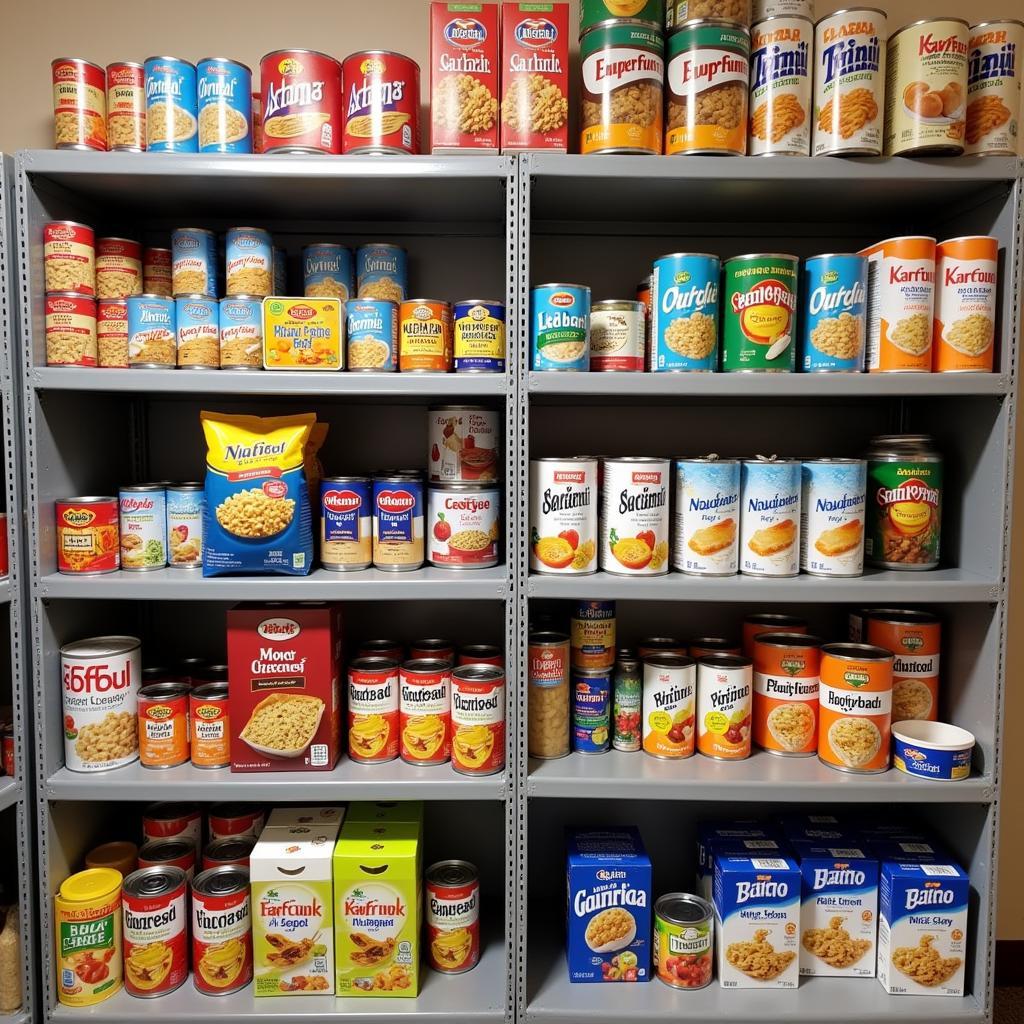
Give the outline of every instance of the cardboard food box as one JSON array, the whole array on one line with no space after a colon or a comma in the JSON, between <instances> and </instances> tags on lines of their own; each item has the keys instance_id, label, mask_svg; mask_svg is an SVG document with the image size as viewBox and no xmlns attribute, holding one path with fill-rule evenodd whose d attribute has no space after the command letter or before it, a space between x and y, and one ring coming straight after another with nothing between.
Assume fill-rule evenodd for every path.
<instances>
[{"instance_id":1,"label":"cardboard food box","mask_svg":"<svg viewBox=\"0 0 1024 1024\"><path fill-rule=\"evenodd\" d=\"M269 296L263 299L263 369L310 370L340 370L344 368L344 323L345 303L336 298L320 298Z\"/></svg>"},{"instance_id":2,"label":"cardboard food box","mask_svg":"<svg viewBox=\"0 0 1024 1024\"><path fill-rule=\"evenodd\" d=\"M272 809L267 819L265 828L288 828L298 826L308 826L317 827L333 825L337 832L346 816L346 806L286 806Z\"/></svg>"},{"instance_id":3,"label":"cardboard food box","mask_svg":"<svg viewBox=\"0 0 1024 1024\"><path fill-rule=\"evenodd\" d=\"M417 824L422 832L424 815L422 801L361 801L352 803L348 810L347 821L371 823L408 823Z\"/></svg>"}]
</instances>

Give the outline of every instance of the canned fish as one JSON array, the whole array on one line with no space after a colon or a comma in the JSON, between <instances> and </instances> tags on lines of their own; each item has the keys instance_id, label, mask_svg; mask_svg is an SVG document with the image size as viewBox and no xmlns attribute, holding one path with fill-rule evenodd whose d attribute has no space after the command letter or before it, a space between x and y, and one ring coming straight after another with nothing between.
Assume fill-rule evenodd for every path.
<instances>
[{"instance_id":1,"label":"canned fish","mask_svg":"<svg viewBox=\"0 0 1024 1024\"><path fill-rule=\"evenodd\" d=\"M583 754L604 753L610 749L611 724L611 671L606 669L582 669L572 668L571 673L573 696L573 750Z\"/></svg>"},{"instance_id":2,"label":"canned fish","mask_svg":"<svg viewBox=\"0 0 1024 1024\"><path fill-rule=\"evenodd\" d=\"M348 738L349 756L353 761L365 763L389 762L399 757L400 739L399 696L399 665L396 659L369 656L356 658L348 666Z\"/></svg>"},{"instance_id":3,"label":"canned fish","mask_svg":"<svg viewBox=\"0 0 1024 1024\"><path fill-rule=\"evenodd\" d=\"M51 69L55 138L56 149L105 151L108 147L104 69L99 66L79 58L59 58L51 61Z\"/></svg>"},{"instance_id":4,"label":"canned fish","mask_svg":"<svg viewBox=\"0 0 1024 1024\"><path fill-rule=\"evenodd\" d=\"M571 284L546 284L533 287L531 294L531 368L537 370L586 371L590 366L590 289L586 286Z\"/></svg>"},{"instance_id":5,"label":"canned fish","mask_svg":"<svg viewBox=\"0 0 1024 1024\"><path fill-rule=\"evenodd\" d=\"M818 703L821 639L804 634L776 633L758 634L753 644L753 742L768 752L782 756L814 756L818 748Z\"/></svg>"},{"instance_id":6,"label":"canned fish","mask_svg":"<svg viewBox=\"0 0 1024 1024\"><path fill-rule=\"evenodd\" d=\"M596 571L596 548L598 521L597 460L581 457L560 459L548 458L530 460L530 570L541 573L583 575Z\"/></svg>"},{"instance_id":7,"label":"canned fish","mask_svg":"<svg viewBox=\"0 0 1024 1024\"><path fill-rule=\"evenodd\" d=\"M720 264L718 257L709 254L677 253L660 257L655 262L650 286L651 308L651 340L648 367L651 371L690 371L713 372L717 367Z\"/></svg>"},{"instance_id":8,"label":"canned fish","mask_svg":"<svg viewBox=\"0 0 1024 1024\"><path fill-rule=\"evenodd\" d=\"M162 996L177 989L187 980L189 968L187 906L187 881L184 871L178 868L157 866L134 871L124 880L122 893L123 907L124 980L126 991L131 995L144 998Z\"/></svg>"},{"instance_id":9,"label":"canned fish","mask_svg":"<svg viewBox=\"0 0 1024 1024\"><path fill-rule=\"evenodd\" d=\"M443 764L451 760L451 709L452 667L450 661L436 658L416 658L401 664L399 674L400 755L403 761L415 764Z\"/></svg>"},{"instance_id":10,"label":"canned fish","mask_svg":"<svg viewBox=\"0 0 1024 1024\"><path fill-rule=\"evenodd\" d=\"M616 649L616 609L614 601L581 600L574 603L570 624L571 636L571 664L573 668L588 669L610 669L614 666Z\"/></svg>"},{"instance_id":11,"label":"canned fish","mask_svg":"<svg viewBox=\"0 0 1024 1024\"><path fill-rule=\"evenodd\" d=\"M151 152L198 152L197 78L195 65L176 57L156 56L145 59L147 149Z\"/></svg>"},{"instance_id":12,"label":"canned fish","mask_svg":"<svg viewBox=\"0 0 1024 1024\"><path fill-rule=\"evenodd\" d=\"M128 346L128 326L127 299L104 299L97 303L96 325L97 343L97 365L106 368L125 368L129 367Z\"/></svg>"},{"instance_id":13,"label":"canned fish","mask_svg":"<svg viewBox=\"0 0 1024 1024\"><path fill-rule=\"evenodd\" d=\"M115 571L120 567L120 550L118 540L118 502L116 498L103 496L83 496L55 500L55 516L57 539L57 571L64 574L97 575Z\"/></svg>"},{"instance_id":14,"label":"canned fish","mask_svg":"<svg viewBox=\"0 0 1024 1024\"><path fill-rule=\"evenodd\" d=\"M146 246L143 250L143 257L142 270L143 277L142 292L149 294L156 294L169 297L173 296L172 277L172 255L170 249Z\"/></svg>"},{"instance_id":15,"label":"canned fish","mask_svg":"<svg viewBox=\"0 0 1024 1024\"><path fill-rule=\"evenodd\" d=\"M163 485L149 484L122 487L119 492L119 528L122 571L147 571L164 568L167 563L166 508L166 497Z\"/></svg>"},{"instance_id":16,"label":"canned fish","mask_svg":"<svg viewBox=\"0 0 1024 1024\"><path fill-rule=\"evenodd\" d=\"M249 872L234 866L210 868L196 875L191 884L192 904L192 953L193 979L197 990L206 995L225 995L239 990L251 982L253 974Z\"/></svg>"},{"instance_id":17,"label":"canned fish","mask_svg":"<svg viewBox=\"0 0 1024 1024\"><path fill-rule=\"evenodd\" d=\"M172 288L174 295L199 295L214 296L218 295L217 284L218 248L216 235L204 228L177 228L172 234Z\"/></svg>"},{"instance_id":18,"label":"canned fish","mask_svg":"<svg viewBox=\"0 0 1024 1024\"><path fill-rule=\"evenodd\" d=\"M893 652L892 721L919 720L937 721L938 714L941 646L941 621L933 613L892 609L871 609L865 616L865 642Z\"/></svg>"},{"instance_id":19,"label":"canned fish","mask_svg":"<svg viewBox=\"0 0 1024 1024\"><path fill-rule=\"evenodd\" d=\"M422 567L424 559L424 488L421 480L405 476L397 475L388 477L375 477L373 483L373 563L375 567L391 571L410 571Z\"/></svg>"},{"instance_id":20,"label":"canned fish","mask_svg":"<svg viewBox=\"0 0 1024 1024\"><path fill-rule=\"evenodd\" d=\"M190 686L186 683L170 682L159 682L142 687L138 694L140 763L147 768L162 769L171 768L187 762L190 757L189 702Z\"/></svg>"},{"instance_id":21,"label":"canned fish","mask_svg":"<svg viewBox=\"0 0 1024 1024\"><path fill-rule=\"evenodd\" d=\"M675 988L699 989L711 984L713 960L714 909L705 899L686 893L671 893L659 897L654 906L654 939L652 952L654 969L659 980Z\"/></svg>"},{"instance_id":22,"label":"canned fish","mask_svg":"<svg viewBox=\"0 0 1024 1024\"><path fill-rule=\"evenodd\" d=\"M808 156L810 148L810 121L812 113L811 66L814 28L810 18L788 15L768 18L753 26L751 36L749 105L750 115L750 154Z\"/></svg>"},{"instance_id":23,"label":"canned fish","mask_svg":"<svg viewBox=\"0 0 1024 1024\"><path fill-rule=\"evenodd\" d=\"M600 510L600 568L611 573L627 575L660 575L668 572L669 541L669 464L667 460L643 457L604 459L602 465L604 477Z\"/></svg>"},{"instance_id":24,"label":"canned fish","mask_svg":"<svg viewBox=\"0 0 1024 1024\"><path fill-rule=\"evenodd\" d=\"M799 575L801 505L801 464L798 460L758 457L752 460L744 460L741 469L741 512L740 516L741 542L740 572L747 575L782 577Z\"/></svg>"},{"instance_id":25,"label":"canned fish","mask_svg":"<svg viewBox=\"0 0 1024 1024\"><path fill-rule=\"evenodd\" d=\"M347 369L351 371L396 371L398 367L399 308L394 301L376 299L350 299L346 305Z\"/></svg>"},{"instance_id":26,"label":"canned fish","mask_svg":"<svg viewBox=\"0 0 1024 1024\"><path fill-rule=\"evenodd\" d=\"M938 372L991 372L993 367L998 267L998 240L990 236L966 236L943 241L936 246L936 285L933 340L933 368Z\"/></svg>"},{"instance_id":27,"label":"canned fish","mask_svg":"<svg viewBox=\"0 0 1024 1024\"><path fill-rule=\"evenodd\" d=\"M219 300L199 296L179 297L175 301L177 363L180 368L218 368L220 363L219 322Z\"/></svg>"},{"instance_id":28,"label":"canned fish","mask_svg":"<svg viewBox=\"0 0 1024 1024\"><path fill-rule=\"evenodd\" d=\"M133 367L148 368L174 368L176 364L176 319L175 300L160 296L130 296L127 301L128 323L129 364Z\"/></svg>"},{"instance_id":29,"label":"canned fish","mask_svg":"<svg viewBox=\"0 0 1024 1024\"><path fill-rule=\"evenodd\" d=\"M230 765L229 707L227 682L207 682L194 688L190 695L191 759L193 766L206 769L221 768Z\"/></svg>"},{"instance_id":30,"label":"canned fish","mask_svg":"<svg viewBox=\"0 0 1024 1024\"><path fill-rule=\"evenodd\" d=\"M272 239L270 233L264 229L252 227L233 227L228 229L225 245L226 295L266 296L273 293L274 275Z\"/></svg>"},{"instance_id":31,"label":"canned fish","mask_svg":"<svg viewBox=\"0 0 1024 1024\"><path fill-rule=\"evenodd\" d=\"M431 483L448 483L493 481L498 477L501 452L499 415L496 410L474 405L446 405L433 407L428 410L428 478Z\"/></svg>"},{"instance_id":32,"label":"canned fish","mask_svg":"<svg viewBox=\"0 0 1024 1024\"><path fill-rule=\"evenodd\" d=\"M626 751L639 751L642 747L642 723L643 671L640 661L629 652L620 650L616 660L613 684L612 709L612 745L614 749Z\"/></svg>"},{"instance_id":33,"label":"canned fish","mask_svg":"<svg viewBox=\"0 0 1024 1024\"><path fill-rule=\"evenodd\" d=\"M426 895L425 899L426 921L426 937L431 967L442 974L460 974L469 971L478 963L480 955L479 912L480 893L478 870L469 862L458 860L446 860L431 865L425 872Z\"/></svg>"},{"instance_id":34,"label":"canned fish","mask_svg":"<svg viewBox=\"0 0 1024 1024\"><path fill-rule=\"evenodd\" d=\"M220 366L226 369L262 369L263 325L262 300L258 298L240 297L232 297L219 300L219 322Z\"/></svg>"},{"instance_id":35,"label":"canned fish","mask_svg":"<svg viewBox=\"0 0 1024 1024\"><path fill-rule=\"evenodd\" d=\"M320 556L322 567L336 571L350 571L368 568L372 563L372 483L369 477L353 476L323 477L320 483L321 513L321 531Z\"/></svg>"},{"instance_id":36,"label":"canned fish","mask_svg":"<svg viewBox=\"0 0 1024 1024\"><path fill-rule=\"evenodd\" d=\"M802 467L801 525L801 570L814 575L844 577L861 575L863 571L866 488L866 462L856 459L821 459L805 461Z\"/></svg>"},{"instance_id":37,"label":"canned fish","mask_svg":"<svg viewBox=\"0 0 1024 1024\"><path fill-rule=\"evenodd\" d=\"M351 249L339 244L329 243L314 243L302 249L304 294L307 297L334 297L346 302L354 294L353 258Z\"/></svg>"},{"instance_id":38,"label":"canned fish","mask_svg":"<svg viewBox=\"0 0 1024 1024\"><path fill-rule=\"evenodd\" d=\"M793 372L796 368L796 349L794 338L798 293L798 258L787 254L757 254L730 258L724 262L723 331L722 369L727 372Z\"/></svg>"},{"instance_id":39,"label":"canned fish","mask_svg":"<svg viewBox=\"0 0 1024 1024\"><path fill-rule=\"evenodd\" d=\"M564 634L549 632L530 633L528 653L528 753L530 757L555 758L567 756L570 746L570 698L569 685L570 663L570 638Z\"/></svg>"},{"instance_id":40,"label":"canned fish","mask_svg":"<svg viewBox=\"0 0 1024 1024\"><path fill-rule=\"evenodd\" d=\"M504 667L480 664L458 666L452 673L452 769L460 774L484 776L504 771L506 758L506 727L505 722L506 700L506 683Z\"/></svg>"},{"instance_id":41,"label":"canned fish","mask_svg":"<svg viewBox=\"0 0 1024 1024\"><path fill-rule=\"evenodd\" d=\"M97 304L94 298L67 292L59 292L46 296L44 309L46 360L48 366L64 365L88 366L93 367L97 365Z\"/></svg>"},{"instance_id":42,"label":"canned fish","mask_svg":"<svg viewBox=\"0 0 1024 1024\"><path fill-rule=\"evenodd\" d=\"M603 300L593 304L591 311L590 367L591 371L643 371L645 363L645 309L642 302L635 300Z\"/></svg>"},{"instance_id":43,"label":"canned fish","mask_svg":"<svg viewBox=\"0 0 1024 1024\"><path fill-rule=\"evenodd\" d=\"M732 655L708 655L697 662L697 748L702 755L718 760L737 760L749 757L751 752L752 691L752 664L749 658Z\"/></svg>"},{"instance_id":44,"label":"canned fish","mask_svg":"<svg viewBox=\"0 0 1024 1024\"><path fill-rule=\"evenodd\" d=\"M643 661L642 738L642 749L652 756L665 759L677 759L692 756L695 748L695 703L697 682L695 662L689 657L667 654L649 657Z\"/></svg>"},{"instance_id":45,"label":"canned fish","mask_svg":"<svg viewBox=\"0 0 1024 1024\"><path fill-rule=\"evenodd\" d=\"M407 271L407 258L405 250L399 246L385 243L372 243L358 247L356 254L356 270L357 298L383 299L398 303L405 300L408 288Z\"/></svg>"},{"instance_id":46,"label":"canned fish","mask_svg":"<svg viewBox=\"0 0 1024 1024\"><path fill-rule=\"evenodd\" d=\"M262 122L262 151L268 153L299 154L340 154L343 125L341 64L333 58L313 50L303 49L275 50L263 56L260 63Z\"/></svg>"},{"instance_id":47,"label":"canned fish","mask_svg":"<svg viewBox=\"0 0 1024 1024\"><path fill-rule=\"evenodd\" d=\"M452 313L450 304L440 300L420 298L401 302L399 313L399 369L403 372L451 372L453 355Z\"/></svg>"},{"instance_id":48,"label":"canned fish","mask_svg":"<svg viewBox=\"0 0 1024 1024\"><path fill-rule=\"evenodd\" d=\"M740 515L740 464L738 460L722 459L714 454L701 458L675 460L675 509L673 523L673 568L692 575L723 576L735 574L738 570L738 539Z\"/></svg>"},{"instance_id":49,"label":"canned fish","mask_svg":"<svg viewBox=\"0 0 1024 1024\"><path fill-rule=\"evenodd\" d=\"M864 367L867 297L867 262L864 256L856 254L829 254L809 258L804 264L804 315L802 319L802 369L806 372L861 372Z\"/></svg>"},{"instance_id":50,"label":"canned fish","mask_svg":"<svg viewBox=\"0 0 1024 1024\"><path fill-rule=\"evenodd\" d=\"M1001 20L980 23L970 26L967 61L966 154L1016 156L1020 130L1022 55L1024 51L1024 23L1017 20Z\"/></svg>"},{"instance_id":51,"label":"canned fish","mask_svg":"<svg viewBox=\"0 0 1024 1024\"><path fill-rule=\"evenodd\" d=\"M505 369L506 341L505 305L497 300L485 299L466 299L455 301L453 310L454 330L454 368L456 372L490 372L503 373Z\"/></svg>"},{"instance_id":52,"label":"canned fish","mask_svg":"<svg viewBox=\"0 0 1024 1024\"><path fill-rule=\"evenodd\" d=\"M238 61L221 57L203 57L197 64L198 139L200 152L241 153L253 153L251 123L252 74L250 67Z\"/></svg>"},{"instance_id":53,"label":"canned fish","mask_svg":"<svg viewBox=\"0 0 1024 1024\"><path fill-rule=\"evenodd\" d=\"M341 152L368 154L415 154L420 152L419 127L419 65L406 56L388 50L365 50L350 55L343 60L342 75L345 89L344 130Z\"/></svg>"}]
</instances>

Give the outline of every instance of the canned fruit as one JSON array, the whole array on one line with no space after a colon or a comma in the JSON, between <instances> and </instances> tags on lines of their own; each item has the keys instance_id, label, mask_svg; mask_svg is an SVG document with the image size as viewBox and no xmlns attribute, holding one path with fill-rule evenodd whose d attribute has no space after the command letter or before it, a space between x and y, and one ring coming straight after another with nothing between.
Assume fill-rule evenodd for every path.
<instances>
[{"instance_id":1,"label":"canned fruit","mask_svg":"<svg viewBox=\"0 0 1024 1024\"><path fill-rule=\"evenodd\" d=\"M713 255L680 253L663 256L655 261L650 287L651 305L651 346L649 367L653 372L686 370L713 371L717 368L717 355L719 314L720 260Z\"/></svg>"},{"instance_id":2,"label":"canned fruit","mask_svg":"<svg viewBox=\"0 0 1024 1024\"><path fill-rule=\"evenodd\" d=\"M806 460L802 466L801 527L801 549L800 566L803 571L822 576L860 576L863 570L866 491L866 465L863 460L849 459Z\"/></svg>"},{"instance_id":3,"label":"canned fruit","mask_svg":"<svg viewBox=\"0 0 1024 1024\"><path fill-rule=\"evenodd\" d=\"M537 370L560 370L583 371L590 369L590 289L584 286L569 284L550 284L533 287L531 295L531 337L532 369Z\"/></svg>"},{"instance_id":4,"label":"canned fruit","mask_svg":"<svg viewBox=\"0 0 1024 1024\"><path fill-rule=\"evenodd\" d=\"M774 457L743 461L741 468L741 543L740 572L749 575L784 577L797 575L799 570L801 510L801 465L797 460L778 459Z\"/></svg>"},{"instance_id":5,"label":"canned fruit","mask_svg":"<svg viewBox=\"0 0 1024 1024\"><path fill-rule=\"evenodd\" d=\"M696 725L696 666L692 658L666 654L643 659L642 738L643 751L655 757L677 759L691 756L695 749Z\"/></svg>"},{"instance_id":6,"label":"canned fruit","mask_svg":"<svg viewBox=\"0 0 1024 1024\"><path fill-rule=\"evenodd\" d=\"M775 16L754 25L751 31L750 82L749 96L750 130L749 150L751 155L780 154L802 156L810 155L811 79L814 28L810 19L798 16Z\"/></svg>"},{"instance_id":7,"label":"canned fruit","mask_svg":"<svg viewBox=\"0 0 1024 1024\"><path fill-rule=\"evenodd\" d=\"M675 474L675 507L673 529L673 567L687 574L715 576L734 574L738 571L741 473L739 461L719 458L713 454L705 458L676 460L674 464Z\"/></svg>"},{"instance_id":8,"label":"canned fruit","mask_svg":"<svg viewBox=\"0 0 1024 1024\"><path fill-rule=\"evenodd\" d=\"M998 271L998 240L990 236L969 236L945 240L936 246L935 280L936 284L933 342L933 368L939 372L991 372L993 367Z\"/></svg>"},{"instance_id":9,"label":"canned fruit","mask_svg":"<svg viewBox=\"0 0 1024 1024\"><path fill-rule=\"evenodd\" d=\"M534 460L530 461L530 569L535 572L565 574L587 574L596 571L597 511L597 463L595 459L577 458Z\"/></svg>"},{"instance_id":10,"label":"canned fruit","mask_svg":"<svg viewBox=\"0 0 1024 1024\"><path fill-rule=\"evenodd\" d=\"M864 256L852 254L813 256L804 265L804 315L802 319L802 369L807 372L861 371L864 367L867 300L867 262Z\"/></svg>"},{"instance_id":11,"label":"canned fruit","mask_svg":"<svg viewBox=\"0 0 1024 1024\"><path fill-rule=\"evenodd\" d=\"M669 541L668 502L669 465L667 461L653 458L622 458L603 460L604 474L600 521L600 567L609 572L627 575L660 575L668 572Z\"/></svg>"},{"instance_id":12,"label":"canned fruit","mask_svg":"<svg viewBox=\"0 0 1024 1024\"><path fill-rule=\"evenodd\" d=\"M723 326L722 370L726 371L793 372L796 367L796 349L794 337L798 292L798 258L783 254L760 254L730 258L724 263Z\"/></svg>"}]
</instances>

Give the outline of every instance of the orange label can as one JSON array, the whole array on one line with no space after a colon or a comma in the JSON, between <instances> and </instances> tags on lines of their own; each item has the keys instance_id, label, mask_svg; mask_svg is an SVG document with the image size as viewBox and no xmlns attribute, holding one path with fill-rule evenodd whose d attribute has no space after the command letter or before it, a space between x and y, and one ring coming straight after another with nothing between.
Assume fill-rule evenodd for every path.
<instances>
[{"instance_id":1,"label":"orange label can","mask_svg":"<svg viewBox=\"0 0 1024 1024\"><path fill-rule=\"evenodd\" d=\"M429 299L413 299L402 302L400 306L399 355L399 370L403 372L451 372L453 363L453 323L451 306L447 302Z\"/></svg>"},{"instance_id":2,"label":"orange label can","mask_svg":"<svg viewBox=\"0 0 1024 1024\"><path fill-rule=\"evenodd\" d=\"M783 756L813 756L818 750L818 701L821 639L804 634L764 633L755 638L753 661L753 741L767 752Z\"/></svg>"},{"instance_id":3,"label":"orange label can","mask_svg":"<svg viewBox=\"0 0 1024 1024\"><path fill-rule=\"evenodd\" d=\"M504 669L496 666L476 664L457 667L452 673L452 706L451 717L452 739L452 767L456 772L469 775L486 775L498 773L505 768L506 677Z\"/></svg>"},{"instance_id":4,"label":"orange label can","mask_svg":"<svg viewBox=\"0 0 1024 1024\"><path fill-rule=\"evenodd\" d=\"M349 755L353 761L367 763L392 761L399 756L399 667L397 660L379 657L362 657L350 662L348 673L348 733Z\"/></svg>"},{"instance_id":5,"label":"orange label can","mask_svg":"<svg viewBox=\"0 0 1024 1024\"><path fill-rule=\"evenodd\" d=\"M700 659L697 664L697 748L702 755L719 760L738 760L748 758L751 752L752 685L752 663L749 658L731 655L711 655Z\"/></svg>"},{"instance_id":6,"label":"orange label can","mask_svg":"<svg viewBox=\"0 0 1024 1024\"><path fill-rule=\"evenodd\" d=\"M696 666L692 658L676 655L656 655L643 662L642 728L642 749L652 756L665 759L678 759L692 756L695 749L695 734Z\"/></svg>"},{"instance_id":7,"label":"orange label can","mask_svg":"<svg viewBox=\"0 0 1024 1024\"><path fill-rule=\"evenodd\" d=\"M819 699L819 733L818 756L822 762L840 771L860 773L878 773L888 770L890 763L893 655L883 648L869 644L835 643L821 647Z\"/></svg>"},{"instance_id":8,"label":"orange label can","mask_svg":"<svg viewBox=\"0 0 1024 1024\"><path fill-rule=\"evenodd\" d=\"M188 761L190 757L189 702L189 685L179 682L159 682L142 687L138 694L139 738L140 763L147 768L164 769L174 767Z\"/></svg>"},{"instance_id":9,"label":"orange label can","mask_svg":"<svg viewBox=\"0 0 1024 1024\"><path fill-rule=\"evenodd\" d=\"M887 609L876 609L866 614L866 642L891 651L893 656L892 722L914 719L937 721L941 642L941 623L937 616L927 612Z\"/></svg>"},{"instance_id":10,"label":"orange label can","mask_svg":"<svg viewBox=\"0 0 1024 1024\"><path fill-rule=\"evenodd\" d=\"M808 625L806 621L794 616L770 613L756 613L744 617L742 628L742 645L743 653L747 658L752 658L754 653L754 641L757 636L764 633L797 633L804 634L808 632Z\"/></svg>"},{"instance_id":11,"label":"orange label can","mask_svg":"<svg viewBox=\"0 0 1024 1024\"><path fill-rule=\"evenodd\" d=\"M207 683L191 691L190 700L191 761L195 767L209 769L227 767L230 763L230 747L228 685L226 681Z\"/></svg>"},{"instance_id":12,"label":"orange label can","mask_svg":"<svg viewBox=\"0 0 1024 1024\"><path fill-rule=\"evenodd\" d=\"M993 367L996 309L998 240L990 236L964 236L940 242L936 247L936 285L933 338L933 367L936 372L991 372Z\"/></svg>"}]
</instances>

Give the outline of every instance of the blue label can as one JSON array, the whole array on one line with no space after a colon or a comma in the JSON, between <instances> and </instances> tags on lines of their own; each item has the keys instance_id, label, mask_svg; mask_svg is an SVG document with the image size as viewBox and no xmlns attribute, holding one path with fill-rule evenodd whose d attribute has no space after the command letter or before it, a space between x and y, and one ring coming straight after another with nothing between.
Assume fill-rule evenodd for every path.
<instances>
[{"instance_id":1,"label":"blue label can","mask_svg":"<svg viewBox=\"0 0 1024 1024\"><path fill-rule=\"evenodd\" d=\"M187 227L174 230L172 234L172 291L174 295L198 295L219 296L217 281L218 245L216 236L207 229Z\"/></svg>"},{"instance_id":2,"label":"blue label can","mask_svg":"<svg viewBox=\"0 0 1024 1024\"><path fill-rule=\"evenodd\" d=\"M456 372L504 372L506 348L506 317L504 304L495 300L481 299L455 301L453 310L454 330L454 368Z\"/></svg>"},{"instance_id":3,"label":"blue label can","mask_svg":"<svg viewBox=\"0 0 1024 1024\"><path fill-rule=\"evenodd\" d=\"M654 264L651 287L651 340L649 369L654 372L714 372L717 368L717 356L719 321L720 259L715 255L694 253L677 253L659 257Z\"/></svg>"},{"instance_id":4,"label":"blue label can","mask_svg":"<svg viewBox=\"0 0 1024 1024\"><path fill-rule=\"evenodd\" d=\"M406 475L395 475L386 477L374 477L373 484L372 556L374 567L390 571L406 571L420 568L424 560L424 487L422 479Z\"/></svg>"},{"instance_id":5,"label":"blue label can","mask_svg":"<svg viewBox=\"0 0 1024 1024\"><path fill-rule=\"evenodd\" d=\"M861 372L864 367L866 322L867 258L856 254L830 254L813 257L806 261L804 273L806 302L803 319L803 356L802 369L806 372Z\"/></svg>"},{"instance_id":6,"label":"blue label can","mask_svg":"<svg viewBox=\"0 0 1024 1024\"><path fill-rule=\"evenodd\" d=\"M176 319L175 300L167 297L145 294L140 296L132 296L127 299L129 361L130 367L163 368L174 368L176 364Z\"/></svg>"},{"instance_id":7,"label":"blue label can","mask_svg":"<svg viewBox=\"0 0 1024 1024\"><path fill-rule=\"evenodd\" d=\"M612 669L598 669L590 670L573 668L571 673L573 700L573 750L582 753L602 753L610 750L611 734L611 709Z\"/></svg>"},{"instance_id":8,"label":"blue label can","mask_svg":"<svg viewBox=\"0 0 1024 1024\"><path fill-rule=\"evenodd\" d=\"M347 370L352 371L372 371L385 372L396 371L398 366L397 354L398 346L399 308L397 304L388 300L354 299L346 303Z\"/></svg>"},{"instance_id":9,"label":"blue label can","mask_svg":"<svg viewBox=\"0 0 1024 1024\"><path fill-rule=\"evenodd\" d=\"M231 227L227 233L225 243L226 294L230 296L238 295L263 296L274 294L274 266L272 241L270 233L264 229L253 227Z\"/></svg>"},{"instance_id":10,"label":"blue label can","mask_svg":"<svg viewBox=\"0 0 1024 1024\"><path fill-rule=\"evenodd\" d=\"M176 332L177 366L192 368L218 368L220 363L219 348L219 303L215 298L195 297L180 297L175 300L176 308Z\"/></svg>"},{"instance_id":11,"label":"blue label can","mask_svg":"<svg viewBox=\"0 0 1024 1024\"><path fill-rule=\"evenodd\" d=\"M207 57L200 60L197 66L197 95L199 150L203 152L252 153L252 70L244 64L227 58Z\"/></svg>"},{"instance_id":12,"label":"blue label can","mask_svg":"<svg viewBox=\"0 0 1024 1024\"><path fill-rule=\"evenodd\" d=\"M356 270L357 298L384 299L399 303L405 300L408 294L407 252L399 246L383 243L374 243L359 247L356 252Z\"/></svg>"},{"instance_id":13,"label":"blue label can","mask_svg":"<svg viewBox=\"0 0 1024 1024\"><path fill-rule=\"evenodd\" d=\"M372 484L370 478L357 476L324 477L321 482L321 562L324 568L336 571L364 570L372 564L371 526Z\"/></svg>"},{"instance_id":14,"label":"blue label can","mask_svg":"<svg viewBox=\"0 0 1024 1024\"><path fill-rule=\"evenodd\" d=\"M158 56L148 58L144 64L146 103L147 148L151 152L198 152L197 73L193 64L175 57Z\"/></svg>"},{"instance_id":15,"label":"blue label can","mask_svg":"<svg viewBox=\"0 0 1024 1024\"><path fill-rule=\"evenodd\" d=\"M345 302L353 296L353 260L352 251L343 245L332 243L314 243L303 248L303 273L304 293L305 297L335 297Z\"/></svg>"},{"instance_id":16,"label":"blue label can","mask_svg":"<svg viewBox=\"0 0 1024 1024\"><path fill-rule=\"evenodd\" d=\"M591 293L589 287L575 284L553 283L533 287L531 297L531 336L532 370L588 371L590 366L590 319Z\"/></svg>"},{"instance_id":17,"label":"blue label can","mask_svg":"<svg viewBox=\"0 0 1024 1024\"><path fill-rule=\"evenodd\" d=\"M262 300L256 298L232 297L220 299L219 320L220 364L222 368L251 369L262 369L263 333Z\"/></svg>"}]
</instances>

